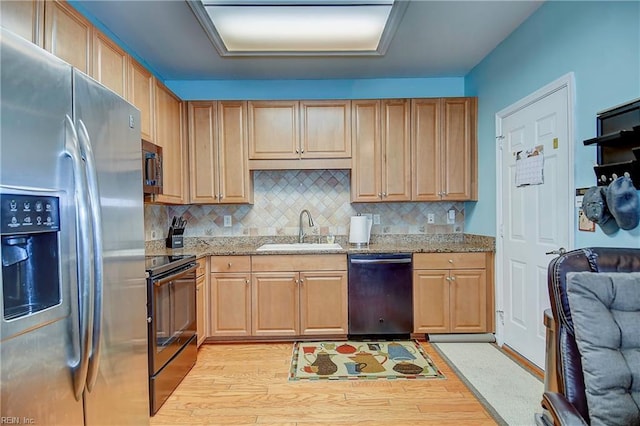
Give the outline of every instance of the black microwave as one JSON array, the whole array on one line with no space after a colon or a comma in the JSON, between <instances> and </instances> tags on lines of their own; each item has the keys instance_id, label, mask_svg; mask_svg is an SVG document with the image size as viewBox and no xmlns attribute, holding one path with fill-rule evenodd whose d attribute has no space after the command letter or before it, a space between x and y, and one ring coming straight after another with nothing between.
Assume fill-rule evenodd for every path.
<instances>
[{"instance_id":1,"label":"black microwave","mask_svg":"<svg viewBox=\"0 0 640 426\"><path fill-rule=\"evenodd\" d=\"M143 183L143 190L144 194L162 194L162 184L163 180L162 167L162 147L159 146L147 141L142 140L142 161Z\"/></svg>"}]
</instances>

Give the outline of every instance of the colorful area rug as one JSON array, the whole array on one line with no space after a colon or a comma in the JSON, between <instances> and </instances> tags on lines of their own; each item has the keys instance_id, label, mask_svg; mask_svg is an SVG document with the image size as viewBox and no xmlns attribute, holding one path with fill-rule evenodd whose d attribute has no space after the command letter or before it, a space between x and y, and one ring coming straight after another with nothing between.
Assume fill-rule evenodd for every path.
<instances>
[{"instance_id":1,"label":"colorful area rug","mask_svg":"<svg viewBox=\"0 0 640 426\"><path fill-rule=\"evenodd\" d=\"M379 379L415 379L444 378L444 376L431 360L417 341L413 340L403 341L336 341L314 342L298 342L294 344L289 380L346 380Z\"/></svg>"}]
</instances>

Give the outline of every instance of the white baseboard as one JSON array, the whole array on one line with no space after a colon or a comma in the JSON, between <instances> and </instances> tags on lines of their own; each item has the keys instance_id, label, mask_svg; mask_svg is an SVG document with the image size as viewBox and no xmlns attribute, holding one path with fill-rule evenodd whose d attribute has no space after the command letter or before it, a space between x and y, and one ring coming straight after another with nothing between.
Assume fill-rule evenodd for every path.
<instances>
[{"instance_id":1,"label":"white baseboard","mask_svg":"<svg viewBox=\"0 0 640 426\"><path fill-rule=\"evenodd\" d=\"M429 342L436 343L451 343L455 342L474 343L494 343L496 340L494 334L490 333L470 333L466 334L428 334L427 338Z\"/></svg>"}]
</instances>

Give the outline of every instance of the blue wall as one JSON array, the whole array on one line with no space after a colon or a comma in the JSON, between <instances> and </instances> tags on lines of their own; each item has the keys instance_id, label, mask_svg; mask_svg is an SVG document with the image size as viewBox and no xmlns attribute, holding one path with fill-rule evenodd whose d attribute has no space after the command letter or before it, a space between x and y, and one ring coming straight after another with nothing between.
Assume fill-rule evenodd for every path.
<instances>
[{"instance_id":1,"label":"blue wall","mask_svg":"<svg viewBox=\"0 0 640 426\"><path fill-rule=\"evenodd\" d=\"M166 85L183 100L263 100L292 99L358 99L428 97L464 96L464 78L398 78L376 79L332 80L217 80L195 81L165 81Z\"/></svg>"},{"instance_id":2,"label":"blue wall","mask_svg":"<svg viewBox=\"0 0 640 426\"><path fill-rule=\"evenodd\" d=\"M496 113L549 83L570 72L575 72L574 156L575 164L574 177L576 187L588 187L596 184L592 167L596 160L595 146L584 147L582 141L596 136L596 114L600 111L640 97L640 2L600 2L548 1L468 74L465 80L467 96L479 96L478 113L479 170L483 170L479 177L479 202L465 205L465 232L492 236L496 236L495 117ZM631 231L620 231L611 237L598 230L594 233L576 231L575 247L592 246L619 246L640 247L640 226Z\"/></svg>"}]
</instances>

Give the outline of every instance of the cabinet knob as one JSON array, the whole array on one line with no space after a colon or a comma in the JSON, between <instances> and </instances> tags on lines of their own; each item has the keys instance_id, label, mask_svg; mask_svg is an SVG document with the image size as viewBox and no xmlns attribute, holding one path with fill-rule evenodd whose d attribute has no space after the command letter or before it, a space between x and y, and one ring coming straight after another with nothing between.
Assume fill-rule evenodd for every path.
<instances>
[{"instance_id":1,"label":"cabinet knob","mask_svg":"<svg viewBox=\"0 0 640 426\"><path fill-rule=\"evenodd\" d=\"M387 193L385 192L383 192L382 195L383 197L387 197Z\"/></svg>"},{"instance_id":2,"label":"cabinet knob","mask_svg":"<svg viewBox=\"0 0 640 426\"><path fill-rule=\"evenodd\" d=\"M451 277L450 280L451 281L455 281L455 277Z\"/></svg>"},{"instance_id":3,"label":"cabinet knob","mask_svg":"<svg viewBox=\"0 0 640 426\"><path fill-rule=\"evenodd\" d=\"M299 153L300 153L298 148L296 148L295 152L298 154Z\"/></svg>"},{"instance_id":4,"label":"cabinet knob","mask_svg":"<svg viewBox=\"0 0 640 426\"><path fill-rule=\"evenodd\" d=\"M228 264L228 268L231 268L232 267L232 263L230 261Z\"/></svg>"},{"instance_id":5,"label":"cabinet knob","mask_svg":"<svg viewBox=\"0 0 640 426\"><path fill-rule=\"evenodd\" d=\"M301 153L303 154L304 153L304 149L305 148L301 149Z\"/></svg>"},{"instance_id":6,"label":"cabinet knob","mask_svg":"<svg viewBox=\"0 0 640 426\"><path fill-rule=\"evenodd\" d=\"M453 259L449 259L448 262L452 264L454 263L454 260Z\"/></svg>"},{"instance_id":7,"label":"cabinet knob","mask_svg":"<svg viewBox=\"0 0 640 426\"><path fill-rule=\"evenodd\" d=\"M445 280L447 281L451 281L451 277L446 277Z\"/></svg>"},{"instance_id":8,"label":"cabinet knob","mask_svg":"<svg viewBox=\"0 0 640 426\"><path fill-rule=\"evenodd\" d=\"M251 280L247 279L245 281L247 285L251 282L249 281Z\"/></svg>"}]
</instances>

